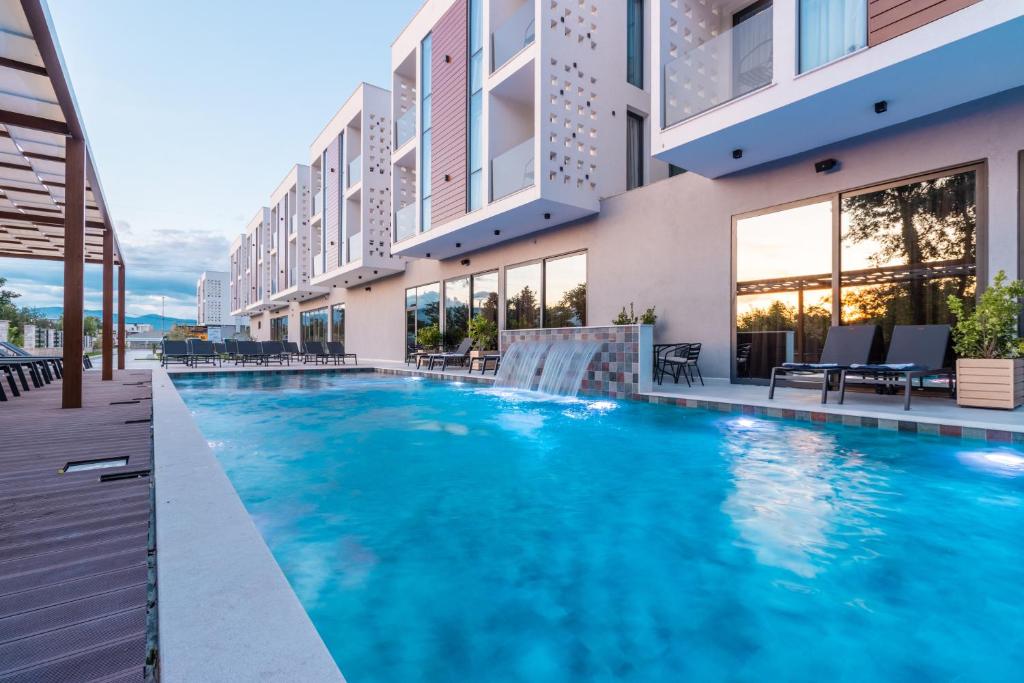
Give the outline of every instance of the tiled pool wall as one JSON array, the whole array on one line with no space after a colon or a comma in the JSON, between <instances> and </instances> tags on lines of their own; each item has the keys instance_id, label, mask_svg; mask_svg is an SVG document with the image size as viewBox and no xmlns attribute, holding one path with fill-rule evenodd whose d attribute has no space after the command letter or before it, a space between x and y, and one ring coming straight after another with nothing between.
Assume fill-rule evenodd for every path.
<instances>
[{"instance_id":1,"label":"tiled pool wall","mask_svg":"<svg viewBox=\"0 0 1024 683\"><path fill-rule=\"evenodd\" d=\"M651 391L653 326L647 325L604 326L517 330L505 330L501 332L500 345L503 351L515 342L593 341L600 343L600 347L588 367L580 388L580 393L584 395L624 399L638 397L642 392Z\"/></svg>"}]
</instances>

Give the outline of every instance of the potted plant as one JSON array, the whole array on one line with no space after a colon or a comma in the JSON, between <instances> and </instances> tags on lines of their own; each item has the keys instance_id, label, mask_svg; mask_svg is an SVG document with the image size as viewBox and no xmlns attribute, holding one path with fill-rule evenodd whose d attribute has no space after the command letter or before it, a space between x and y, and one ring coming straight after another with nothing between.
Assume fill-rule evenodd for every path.
<instances>
[{"instance_id":1,"label":"potted plant","mask_svg":"<svg viewBox=\"0 0 1024 683\"><path fill-rule=\"evenodd\" d=\"M635 314L634 309L634 305L630 301L628 314L625 305L615 319L613 319L612 324L617 326L628 325L634 325L638 323L638 318Z\"/></svg>"},{"instance_id":2,"label":"potted plant","mask_svg":"<svg viewBox=\"0 0 1024 683\"><path fill-rule=\"evenodd\" d=\"M425 350L435 350L439 348L441 343L441 333L438 324L432 324L427 326L422 327L417 330L416 339L419 347Z\"/></svg>"},{"instance_id":3,"label":"potted plant","mask_svg":"<svg viewBox=\"0 0 1024 683\"><path fill-rule=\"evenodd\" d=\"M498 330L496 322L479 313L470 320L469 327L469 335L474 343L474 347L471 351L471 358L482 357L486 355L496 355L498 343Z\"/></svg>"},{"instance_id":4,"label":"potted plant","mask_svg":"<svg viewBox=\"0 0 1024 683\"><path fill-rule=\"evenodd\" d=\"M1018 321L1024 298L1024 281L1007 282L1006 274L1001 270L995 277L993 283L979 298L974 311L968 312L961 298L953 296L948 297L948 306L958 320L953 329L954 347L959 357L956 364L957 386L957 401L960 406L1013 409L1024 402L1024 343L1018 334Z\"/></svg>"}]
</instances>

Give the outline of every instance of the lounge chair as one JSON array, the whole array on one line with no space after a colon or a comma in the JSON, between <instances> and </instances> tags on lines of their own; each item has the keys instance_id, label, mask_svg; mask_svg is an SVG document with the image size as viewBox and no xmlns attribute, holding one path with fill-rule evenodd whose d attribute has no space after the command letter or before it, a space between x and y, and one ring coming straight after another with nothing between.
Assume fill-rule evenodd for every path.
<instances>
[{"instance_id":1,"label":"lounge chair","mask_svg":"<svg viewBox=\"0 0 1024 683\"><path fill-rule=\"evenodd\" d=\"M220 364L220 359L216 351L212 342L198 339L193 339L188 341L189 353L189 361L192 367L197 367L199 363L210 363L216 367Z\"/></svg>"},{"instance_id":2,"label":"lounge chair","mask_svg":"<svg viewBox=\"0 0 1024 683\"><path fill-rule=\"evenodd\" d=\"M227 347L225 342L214 342L213 344L214 350L217 355L222 358L227 355Z\"/></svg>"},{"instance_id":3,"label":"lounge chair","mask_svg":"<svg viewBox=\"0 0 1024 683\"><path fill-rule=\"evenodd\" d=\"M821 381L821 404L827 403L827 394L831 381L839 376L842 370L847 369L856 364L866 364L879 359L882 346L881 329L876 325L853 325L851 326L833 326L829 329L819 362L813 363L785 363L774 368L771 373L768 398L773 399L776 386L780 379L784 382L788 382L790 376L798 376L804 380Z\"/></svg>"},{"instance_id":4,"label":"lounge chair","mask_svg":"<svg viewBox=\"0 0 1024 683\"><path fill-rule=\"evenodd\" d=\"M187 341L164 339L162 342L161 367L167 367L174 363L178 363L190 366L190 356Z\"/></svg>"},{"instance_id":5,"label":"lounge chair","mask_svg":"<svg viewBox=\"0 0 1024 683\"><path fill-rule=\"evenodd\" d=\"M441 363L441 370L444 371L449 363L456 363L464 366L468 361L469 354L473 341L470 337L464 337L454 352L428 354L427 359L428 369L433 371L435 362Z\"/></svg>"},{"instance_id":6,"label":"lounge chair","mask_svg":"<svg viewBox=\"0 0 1024 683\"><path fill-rule=\"evenodd\" d=\"M345 348L343 343L339 341L328 341L327 346L328 354L333 358L340 359L341 363L345 365L347 357L353 359L354 364L358 364L357 359L357 354L353 353L346 353Z\"/></svg>"},{"instance_id":7,"label":"lounge chair","mask_svg":"<svg viewBox=\"0 0 1024 683\"><path fill-rule=\"evenodd\" d=\"M237 349L235 357L235 365L241 364L244 367L247 362L251 362L257 364L263 363L264 356L262 351L258 342L252 341L237 341Z\"/></svg>"},{"instance_id":8,"label":"lounge chair","mask_svg":"<svg viewBox=\"0 0 1024 683\"><path fill-rule=\"evenodd\" d=\"M290 364L290 357L285 349L283 341L266 341L260 343L263 363L268 364L275 361L281 365Z\"/></svg>"},{"instance_id":9,"label":"lounge chair","mask_svg":"<svg viewBox=\"0 0 1024 683\"><path fill-rule=\"evenodd\" d=\"M230 360L234 360L238 353L238 341L233 339L224 340L224 344L228 359Z\"/></svg>"},{"instance_id":10,"label":"lounge chair","mask_svg":"<svg viewBox=\"0 0 1024 683\"><path fill-rule=\"evenodd\" d=\"M303 355L299 348L298 344L295 342L283 342L285 350L291 360L302 361Z\"/></svg>"},{"instance_id":11,"label":"lounge chair","mask_svg":"<svg viewBox=\"0 0 1024 683\"><path fill-rule=\"evenodd\" d=\"M897 325L894 329L884 364L854 364L848 369L841 370L839 404L844 402L847 384L863 384L887 387L904 386L904 410L909 411L914 378L920 379L922 386L924 378L932 376L944 376L948 378L950 395L955 395L955 372L953 368L949 325Z\"/></svg>"},{"instance_id":12,"label":"lounge chair","mask_svg":"<svg viewBox=\"0 0 1024 683\"><path fill-rule=\"evenodd\" d=\"M327 351L323 342L315 341L309 341L304 344L304 353L303 362L309 362L311 359L316 365L322 362L326 365L332 358Z\"/></svg>"}]
</instances>

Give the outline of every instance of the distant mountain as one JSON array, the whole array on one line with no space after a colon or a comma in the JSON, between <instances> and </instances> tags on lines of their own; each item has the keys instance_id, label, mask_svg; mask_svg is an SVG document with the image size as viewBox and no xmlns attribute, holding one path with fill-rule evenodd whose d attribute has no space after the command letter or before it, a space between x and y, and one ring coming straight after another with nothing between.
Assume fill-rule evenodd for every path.
<instances>
[{"instance_id":1,"label":"distant mountain","mask_svg":"<svg viewBox=\"0 0 1024 683\"><path fill-rule=\"evenodd\" d=\"M163 318L155 313L138 316L125 316L126 324L148 324L153 326L154 332L167 331L177 324L194 325L195 319L178 318L169 316ZM59 306L37 307L36 309L39 313L49 319L58 319L63 312L63 308ZM102 319L102 310L85 310L84 315ZM115 312L114 318L116 322L117 317ZM163 328L160 327L163 321Z\"/></svg>"}]
</instances>

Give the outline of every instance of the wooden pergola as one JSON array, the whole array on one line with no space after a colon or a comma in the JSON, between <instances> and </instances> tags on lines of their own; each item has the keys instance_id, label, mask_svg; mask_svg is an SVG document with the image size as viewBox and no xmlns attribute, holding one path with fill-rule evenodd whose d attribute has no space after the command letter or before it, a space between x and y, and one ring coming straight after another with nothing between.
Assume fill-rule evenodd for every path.
<instances>
[{"instance_id":1,"label":"wooden pergola","mask_svg":"<svg viewBox=\"0 0 1024 683\"><path fill-rule=\"evenodd\" d=\"M118 266L118 369L125 369L125 263L92 156L90 147L51 20L43 0L0 0L0 151L0 257L64 261L63 339L64 376L62 383L62 407L79 408L82 404L82 373L84 293L84 264L103 264L102 380L113 379L113 288L114 266Z\"/></svg>"}]
</instances>

